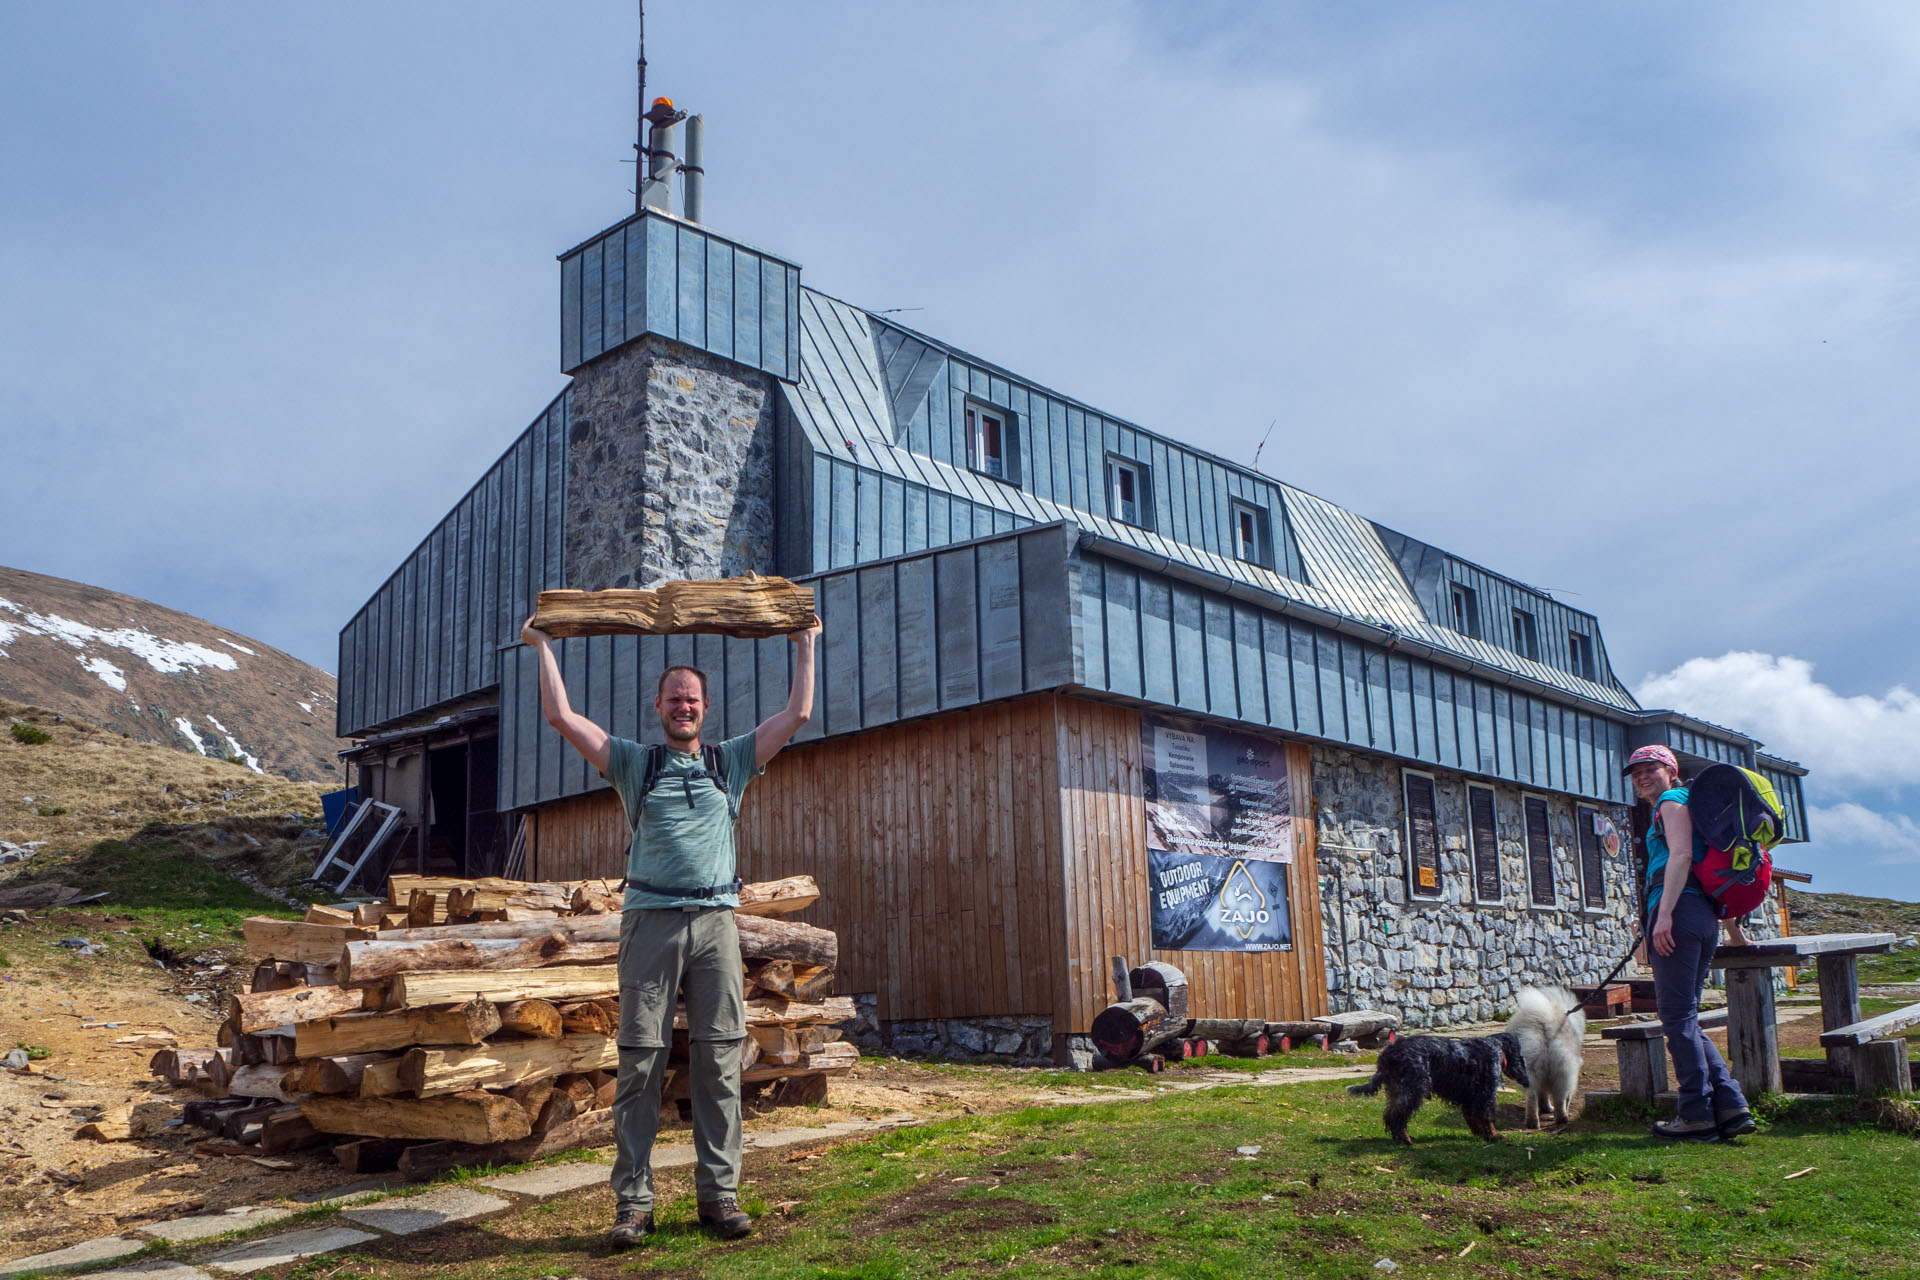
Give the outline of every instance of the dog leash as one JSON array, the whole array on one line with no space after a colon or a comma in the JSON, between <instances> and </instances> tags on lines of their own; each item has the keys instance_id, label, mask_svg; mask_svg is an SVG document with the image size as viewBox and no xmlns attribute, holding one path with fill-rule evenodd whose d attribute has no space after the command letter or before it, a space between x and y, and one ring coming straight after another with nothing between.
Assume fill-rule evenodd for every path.
<instances>
[{"instance_id":1,"label":"dog leash","mask_svg":"<svg viewBox=\"0 0 1920 1280\"><path fill-rule=\"evenodd\" d=\"M1606 976L1596 986L1596 991L1605 987L1620 973L1633 958L1640 944L1636 942L1634 947L1628 951ZM1555 1032L1570 1018L1571 1014L1583 1006L1577 1001L1562 1014L1559 1024L1555 1024Z\"/></svg>"}]
</instances>

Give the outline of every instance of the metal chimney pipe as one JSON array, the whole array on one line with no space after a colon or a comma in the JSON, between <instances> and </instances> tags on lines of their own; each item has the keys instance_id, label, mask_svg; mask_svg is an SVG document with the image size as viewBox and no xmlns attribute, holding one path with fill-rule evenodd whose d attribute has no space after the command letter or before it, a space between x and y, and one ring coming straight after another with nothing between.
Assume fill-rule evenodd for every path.
<instances>
[{"instance_id":1,"label":"metal chimney pipe","mask_svg":"<svg viewBox=\"0 0 1920 1280\"><path fill-rule=\"evenodd\" d=\"M684 215L688 221L699 223L703 221L704 174L703 163L704 141L704 120L702 115L694 114L687 119L686 158L681 167L684 178Z\"/></svg>"},{"instance_id":2,"label":"metal chimney pipe","mask_svg":"<svg viewBox=\"0 0 1920 1280\"><path fill-rule=\"evenodd\" d=\"M676 111L669 99L661 98L655 100L647 117L651 125L648 143L649 172L641 188L642 207L671 212L671 178L679 166L675 154L675 126L685 118L685 113Z\"/></svg>"}]
</instances>

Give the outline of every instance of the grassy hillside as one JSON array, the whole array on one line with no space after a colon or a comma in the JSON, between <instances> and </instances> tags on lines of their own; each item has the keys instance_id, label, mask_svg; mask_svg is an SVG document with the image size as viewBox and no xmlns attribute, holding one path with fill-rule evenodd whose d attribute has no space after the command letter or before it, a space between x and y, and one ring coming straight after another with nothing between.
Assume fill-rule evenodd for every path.
<instances>
[{"instance_id":1,"label":"grassy hillside","mask_svg":"<svg viewBox=\"0 0 1920 1280\"><path fill-rule=\"evenodd\" d=\"M1920 936L1920 903L1837 893L1811 893L1787 886L1794 933L1890 932L1902 937ZM1920 982L1920 948L1898 948L1890 955L1861 957L1860 974L1862 981L1881 983Z\"/></svg>"}]
</instances>

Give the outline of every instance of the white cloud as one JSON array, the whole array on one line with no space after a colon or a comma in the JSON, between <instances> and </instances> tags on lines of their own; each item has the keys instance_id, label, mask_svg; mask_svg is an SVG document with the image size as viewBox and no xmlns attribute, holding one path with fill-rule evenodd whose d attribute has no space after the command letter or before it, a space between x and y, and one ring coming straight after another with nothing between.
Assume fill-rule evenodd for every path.
<instances>
[{"instance_id":1,"label":"white cloud","mask_svg":"<svg viewBox=\"0 0 1920 1280\"><path fill-rule=\"evenodd\" d=\"M1814 678L1814 664L1803 659L1752 652L1730 652L1716 658L1693 658L1668 673L1646 676L1635 691L1644 706L1675 709L1761 738L1769 751L1805 763L1812 772L1810 783L1841 790L1854 786L1895 787L1920 783L1920 695L1900 684L1881 695L1843 695Z\"/></svg>"},{"instance_id":2,"label":"white cloud","mask_svg":"<svg viewBox=\"0 0 1920 1280\"><path fill-rule=\"evenodd\" d=\"M1878 856L1872 859L1874 865L1920 864L1920 824L1903 814L1884 814L1850 802L1843 802L1830 807L1813 807L1808 817L1821 845L1859 849Z\"/></svg>"}]
</instances>

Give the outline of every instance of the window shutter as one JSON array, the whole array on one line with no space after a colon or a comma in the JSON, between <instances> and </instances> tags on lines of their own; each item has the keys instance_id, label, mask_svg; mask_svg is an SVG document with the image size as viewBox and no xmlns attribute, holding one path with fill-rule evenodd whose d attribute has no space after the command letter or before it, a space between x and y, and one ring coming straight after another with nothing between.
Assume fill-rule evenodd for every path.
<instances>
[{"instance_id":1,"label":"window shutter","mask_svg":"<svg viewBox=\"0 0 1920 1280\"><path fill-rule=\"evenodd\" d=\"M1483 901L1499 901L1502 891L1495 820L1494 792L1487 788L1469 787L1469 813L1474 862L1476 896Z\"/></svg>"},{"instance_id":2,"label":"window shutter","mask_svg":"<svg viewBox=\"0 0 1920 1280\"><path fill-rule=\"evenodd\" d=\"M1410 865L1410 891L1417 896L1439 897L1442 886L1437 840L1434 785L1431 778L1407 772L1404 776L1408 823L1408 842Z\"/></svg>"},{"instance_id":3,"label":"window shutter","mask_svg":"<svg viewBox=\"0 0 1920 1280\"><path fill-rule=\"evenodd\" d=\"M1599 817L1597 811L1582 808L1578 811L1577 822L1580 847L1584 904L1588 907L1602 908L1606 905L1603 846L1595 827Z\"/></svg>"},{"instance_id":4,"label":"window shutter","mask_svg":"<svg viewBox=\"0 0 1920 1280\"><path fill-rule=\"evenodd\" d=\"M1531 900L1535 906L1551 906L1556 903L1547 805L1544 800L1528 797L1524 803Z\"/></svg>"}]
</instances>

